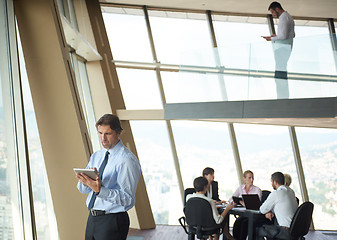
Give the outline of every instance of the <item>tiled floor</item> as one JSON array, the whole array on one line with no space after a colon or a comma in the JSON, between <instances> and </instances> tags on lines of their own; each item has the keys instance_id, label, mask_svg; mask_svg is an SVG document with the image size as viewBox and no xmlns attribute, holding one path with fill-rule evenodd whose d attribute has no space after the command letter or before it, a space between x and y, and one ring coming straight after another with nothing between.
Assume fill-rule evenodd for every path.
<instances>
[{"instance_id":1,"label":"tiled floor","mask_svg":"<svg viewBox=\"0 0 337 240\"><path fill-rule=\"evenodd\" d=\"M155 229L145 230L130 229L128 237L129 236L128 240L182 240L187 240L187 234L186 234L181 226L156 225L158 226ZM337 232L331 232L312 231L311 233L310 231L306 237L306 240L337 240Z\"/></svg>"}]
</instances>

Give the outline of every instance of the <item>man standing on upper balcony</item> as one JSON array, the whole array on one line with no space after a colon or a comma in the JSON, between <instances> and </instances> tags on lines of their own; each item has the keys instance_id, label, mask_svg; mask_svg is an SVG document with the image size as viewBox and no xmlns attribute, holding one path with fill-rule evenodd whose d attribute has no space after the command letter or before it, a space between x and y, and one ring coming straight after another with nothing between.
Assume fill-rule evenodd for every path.
<instances>
[{"instance_id":1,"label":"man standing on upper balcony","mask_svg":"<svg viewBox=\"0 0 337 240\"><path fill-rule=\"evenodd\" d=\"M279 18L278 28L277 31L277 35L274 34L263 38L269 41L273 41L273 46L275 62L275 77L277 96L278 99L283 98L289 98L289 94L287 76L287 63L289 59L292 49L293 43L293 39L295 36L294 25L295 27L294 21L292 17L288 12L284 10L279 2L272 2L268 9L271 13L274 18Z\"/></svg>"}]
</instances>

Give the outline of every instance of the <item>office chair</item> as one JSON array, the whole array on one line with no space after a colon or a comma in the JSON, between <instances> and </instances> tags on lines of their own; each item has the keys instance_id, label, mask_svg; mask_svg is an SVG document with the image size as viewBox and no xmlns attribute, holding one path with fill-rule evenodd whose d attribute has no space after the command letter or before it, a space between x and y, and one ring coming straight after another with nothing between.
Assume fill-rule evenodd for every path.
<instances>
[{"instance_id":1,"label":"office chair","mask_svg":"<svg viewBox=\"0 0 337 240\"><path fill-rule=\"evenodd\" d=\"M211 206L207 200L200 198L192 198L188 200L184 209L185 217L180 217L179 222L184 229L187 234L189 240L194 240L196 234L197 239L208 239L210 235L217 234L222 234L222 229L224 228L220 224L216 224L214 220ZM186 218L186 223L185 221Z\"/></svg>"},{"instance_id":2,"label":"office chair","mask_svg":"<svg viewBox=\"0 0 337 240\"><path fill-rule=\"evenodd\" d=\"M186 188L184 191L184 208L186 204L186 197L187 195L195 193L195 189L193 188Z\"/></svg>"},{"instance_id":3,"label":"office chair","mask_svg":"<svg viewBox=\"0 0 337 240\"><path fill-rule=\"evenodd\" d=\"M291 240L300 240L305 239L304 236L308 233L312 220L312 216L314 205L314 204L308 201L309 202L305 202L299 206L295 213L290 226L290 230Z\"/></svg>"},{"instance_id":4,"label":"office chair","mask_svg":"<svg viewBox=\"0 0 337 240\"><path fill-rule=\"evenodd\" d=\"M265 201L271 192L268 190L262 190L262 193L261 204Z\"/></svg>"}]
</instances>

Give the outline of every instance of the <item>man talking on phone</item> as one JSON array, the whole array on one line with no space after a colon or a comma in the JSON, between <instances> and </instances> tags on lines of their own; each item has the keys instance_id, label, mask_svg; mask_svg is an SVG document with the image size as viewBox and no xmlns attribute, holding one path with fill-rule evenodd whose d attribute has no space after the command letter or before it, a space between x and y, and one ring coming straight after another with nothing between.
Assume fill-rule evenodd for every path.
<instances>
[{"instance_id":1,"label":"man talking on phone","mask_svg":"<svg viewBox=\"0 0 337 240\"><path fill-rule=\"evenodd\" d=\"M86 201L89 212L85 235L85 240L122 240L127 238L130 223L127 211L133 207L135 203L135 195L137 186L141 173L141 168L138 160L132 152L124 146L119 137L123 129L122 128L119 119L116 115L109 114L105 114L97 121L96 126L103 149L96 152L91 156L87 168L92 168L97 170L97 176L95 180L82 173L75 175L78 180L77 188L83 194L89 194Z\"/></svg>"}]
</instances>

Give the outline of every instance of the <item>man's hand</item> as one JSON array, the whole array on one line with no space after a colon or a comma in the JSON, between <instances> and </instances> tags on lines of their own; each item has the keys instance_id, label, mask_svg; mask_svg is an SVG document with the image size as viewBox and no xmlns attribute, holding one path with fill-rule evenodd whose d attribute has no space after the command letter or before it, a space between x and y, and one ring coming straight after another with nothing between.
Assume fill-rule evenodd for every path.
<instances>
[{"instance_id":1,"label":"man's hand","mask_svg":"<svg viewBox=\"0 0 337 240\"><path fill-rule=\"evenodd\" d=\"M274 219L274 215L271 211L267 213L266 212L265 217L271 221L272 221L273 217Z\"/></svg>"},{"instance_id":2,"label":"man's hand","mask_svg":"<svg viewBox=\"0 0 337 240\"><path fill-rule=\"evenodd\" d=\"M100 192L101 186L101 182L99 178L99 176L97 176L95 180L92 179L85 174L83 173L78 173L80 174L76 174L76 179L77 177L78 181L85 185L89 187L95 192L97 193ZM96 171L97 173L97 170L98 169L94 168Z\"/></svg>"},{"instance_id":3,"label":"man's hand","mask_svg":"<svg viewBox=\"0 0 337 240\"><path fill-rule=\"evenodd\" d=\"M271 41L271 38L277 36L274 34L270 36L262 36L265 40L270 41Z\"/></svg>"}]
</instances>

